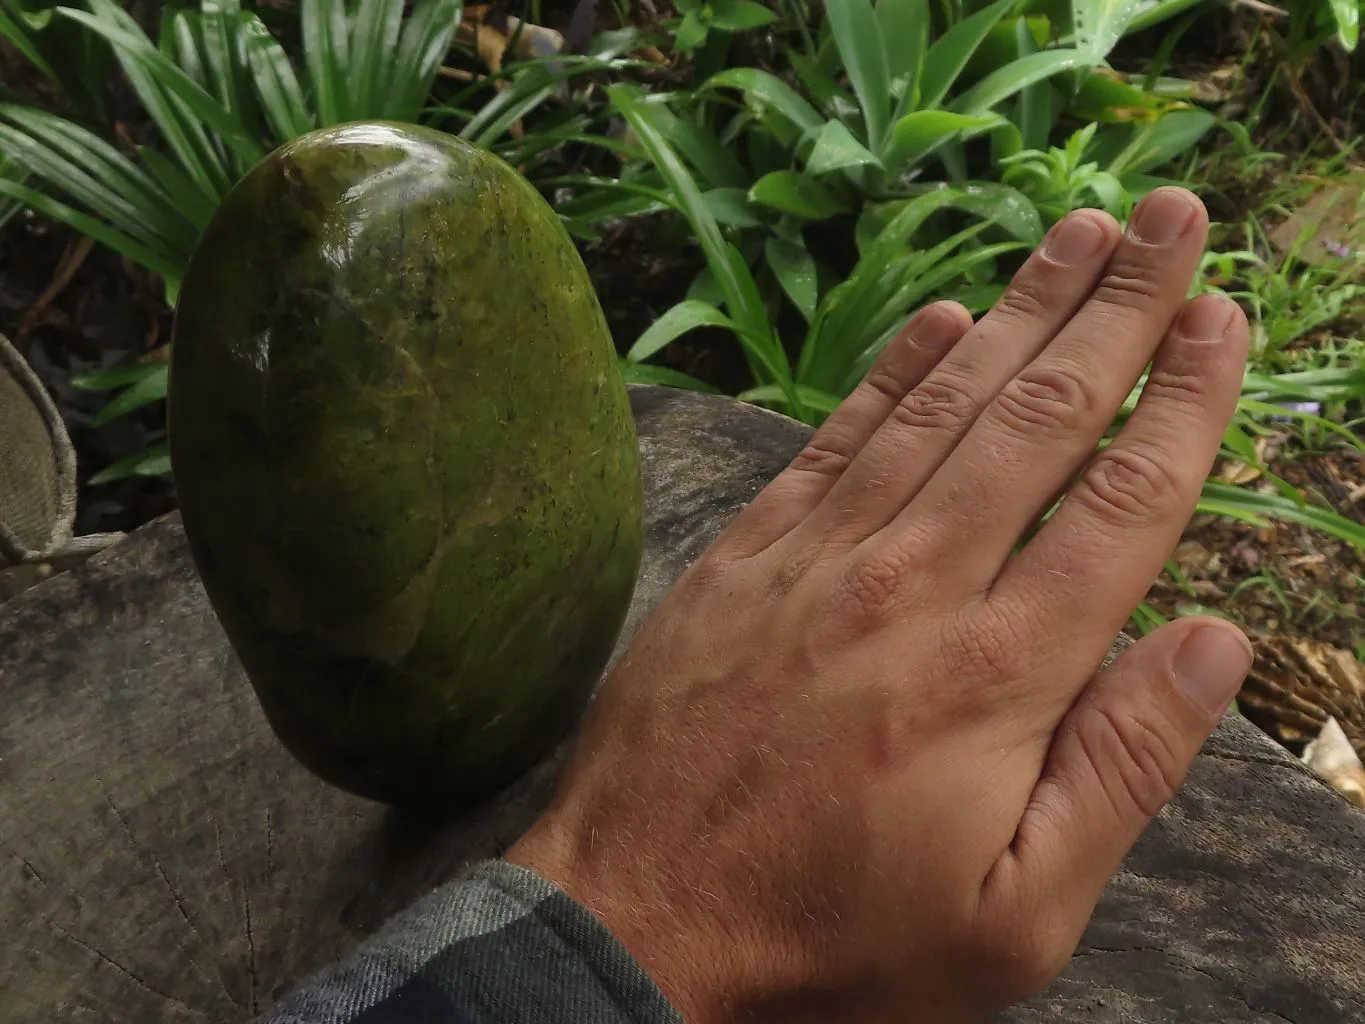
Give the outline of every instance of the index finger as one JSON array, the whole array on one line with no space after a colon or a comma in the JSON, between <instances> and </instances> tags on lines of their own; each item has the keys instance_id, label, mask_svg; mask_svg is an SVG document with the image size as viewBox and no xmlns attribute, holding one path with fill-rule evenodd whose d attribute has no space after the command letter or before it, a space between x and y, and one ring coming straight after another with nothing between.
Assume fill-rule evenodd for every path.
<instances>
[{"instance_id":1,"label":"index finger","mask_svg":"<svg viewBox=\"0 0 1365 1024\"><path fill-rule=\"evenodd\" d=\"M1102 648L1125 623L1169 557L1192 513L1238 401L1248 345L1248 325L1239 307L1226 297L1204 296L1187 305L1158 350L1137 407L1116 438L1094 458L1063 499L1057 511L997 579L987 600L1002 603L1041 637L1091 636ZM1056 644L1055 650L1077 649L1077 656L1090 660L1087 644Z\"/></svg>"}]
</instances>

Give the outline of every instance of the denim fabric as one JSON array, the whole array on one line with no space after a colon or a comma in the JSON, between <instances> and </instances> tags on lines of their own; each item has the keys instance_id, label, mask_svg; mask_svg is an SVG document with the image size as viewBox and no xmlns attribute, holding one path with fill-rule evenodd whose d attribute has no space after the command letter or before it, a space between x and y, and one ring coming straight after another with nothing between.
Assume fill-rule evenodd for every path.
<instances>
[{"instance_id":1,"label":"denim fabric","mask_svg":"<svg viewBox=\"0 0 1365 1024\"><path fill-rule=\"evenodd\" d=\"M285 998L256 1024L552 1024L682 1024L681 1017L636 962L591 913L536 873L502 861L487 861L463 879L440 888L395 918L347 960L325 971Z\"/></svg>"}]
</instances>

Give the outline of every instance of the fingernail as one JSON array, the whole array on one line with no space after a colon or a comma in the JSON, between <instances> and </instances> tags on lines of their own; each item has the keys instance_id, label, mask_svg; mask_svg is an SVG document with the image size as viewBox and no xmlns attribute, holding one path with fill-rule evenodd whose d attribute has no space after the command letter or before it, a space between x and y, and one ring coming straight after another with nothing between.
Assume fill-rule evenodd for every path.
<instances>
[{"instance_id":1,"label":"fingernail","mask_svg":"<svg viewBox=\"0 0 1365 1024\"><path fill-rule=\"evenodd\" d=\"M961 332L956 319L946 310L936 305L931 305L920 312L909 326L907 333L912 344L920 348L936 350L948 346L960 336Z\"/></svg>"},{"instance_id":2,"label":"fingernail","mask_svg":"<svg viewBox=\"0 0 1365 1024\"><path fill-rule=\"evenodd\" d=\"M1181 315L1178 326L1178 333L1189 340L1200 341L1212 341L1221 338L1226 332L1232 320L1234 312L1231 302L1215 296L1204 296L1188 304Z\"/></svg>"},{"instance_id":3,"label":"fingernail","mask_svg":"<svg viewBox=\"0 0 1365 1024\"><path fill-rule=\"evenodd\" d=\"M1148 244L1162 246L1172 244L1187 232L1195 218L1196 208L1192 199L1183 191L1172 189L1161 189L1154 192L1141 202L1135 212L1129 227L1129 233L1135 238Z\"/></svg>"},{"instance_id":4,"label":"fingernail","mask_svg":"<svg viewBox=\"0 0 1365 1024\"><path fill-rule=\"evenodd\" d=\"M1220 716L1236 695L1250 668L1252 659L1248 644L1240 635L1227 628L1206 626L1195 629L1184 641L1175 654L1174 667L1176 679L1183 692L1211 716Z\"/></svg>"},{"instance_id":5,"label":"fingernail","mask_svg":"<svg viewBox=\"0 0 1365 1024\"><path fill-rule=\"evenodd\" d=\"M1062 221L1048 237L1045 250L1046 254L1052 261L1061 265L1073 265L1081 262L1094 254L1105 241L1105 232L1092 218L1084 214L1073 214Z\"/></svg>"}]
</instances>

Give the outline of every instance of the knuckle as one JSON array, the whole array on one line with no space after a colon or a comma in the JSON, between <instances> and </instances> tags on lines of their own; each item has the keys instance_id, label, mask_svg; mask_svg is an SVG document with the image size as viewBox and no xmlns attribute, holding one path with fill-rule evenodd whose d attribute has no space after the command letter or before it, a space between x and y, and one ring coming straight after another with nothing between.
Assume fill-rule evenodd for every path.
<instances>
[{"instance_id":1,"label":"knuckle","mask_svg":"<svg viewBox=\"0 0 1365 1024\"><path fill-rule=\"evenodd\" d=\"M1021 632L1007 621L1003 615L987 615L974 616L973 621L959 624L952 639L954 675L985 681L1002 683L1016 679L1026 671L1027 651Z\"/></svg>"},{"instance_id":2,"label":"knuckle","mask_svg":"<svg viewBox=\"0 0 1365 1024\"><path fill-rule=\"evenodd\" d=\"M900 546L887 548L857 561L845 571L835 594L836 603L855 619L865 623L877 624L889 618L902 603L906 582L922 570L921 560L909 550Z\"/></svg>"},{"instance_id":3,"label":"knuckle","mask_svg":"<svg viewBox=\"0 0 1365 1024\"><path fill-rule=\"evenodd\" d=\"M1063 366L1029 367L1006 386L997 397L995 416L1012 433L1031 437L1041 433L1050 436L1070 435L1093 419L1099 403L1095 388L1077 368Z\"/></svg>"},{"instance_id":4,"label":"knuckle","mask_svg":"<svg viewBox=\"0 0 1365 1024\"><path fill-rule=\"evenodd\" d=\"M1115 442L1096 458L1081 478L1073 495L1106 521L1119 526L1145 523L1159 517L1171 507L1179 492L1179 482L1169 468L1169 461L1161 453L1142 447Z\"/></svg>"},{"instance_id":5,"label":"knuckle","mask_svg":"<svg viewBox=\"0 0 1365 1024\"><path fill-rule=\"evenodd\" d=\"M1145 393L1150 400L1155 399L1167 404L1201 407L1207 399L1209 392L1205 379L1197 374L1176 372L1166 368L1157 367L1150 372L1145 387Z\"/></svg>"},{"instance_id":6,"label":"knuckle","mask_svg":"<svg viewBox=\"0 0 1365 1024\"><path fill-rule=\"evenodd\" d=\"M904 426L919 428L925 427L949 431L958 431L973 418L977 403L965 383L946 374L936 374L912 390L899 401L892 413L893 419Z\"/></svg>"},{"instance_id":7,"label":"knuckle","mask_svg":"<svg viewBox=\"0 0 1365 1024\"><path fill-rule=\"evenodd\" d=\"M1075 727L1078 740L1101 779L1106 796L1117 816L1126 817L1133 806L1148 818L1157 814L1175 791L1183 776L1182 759L1178 750L1167 738L1170 732L1138 715L1102 705L1095 705L1079 710Z\"/></svg>"},{"instance_id":8,"label":"knuckle","mask_svg":"<svg viewBox=\"0 0 1365 1024\"><path fill-rule=\"evenodd\" d=\"M867 375L864 380L864 386L876 396L896 402L903 398L908 388L906 382L888 367L876 366Z\"/></svg>"},{"instance_id":9,"label":"knuckle","mask_svg":"<svg viewBox=\"0 0 1365 1024\"><path fill-rule=\"evenodd\" d=\"M1101 309L1108 307L1125 312L1150 305L1161 298L1164 288L1151 267L1129 260L1118 259L1114 262L1096 285L1090 301Z\"/></svg>"},{"instance_id":10,"label":"knuckle","mask_svg":"<svg viewBox=\"0 0 1365 1024\"><path fill-rule=\"evenodd\" d=\"M852 456L835 444L817 436L807 443L790 464L790 468L797 472L812 473L832 477L839 477L852 461Z\"/></svg>"},{"instance_id":11,"label":"knuckle","mask_svg":"<svg viewBox=\"0 0 1365 1024\"><path fill-rule=\"evenodd\" d=\"M1049 322L1055 318L1056 297L1049 297L1043 273L1025 272L1018 277L1007 287L988 314L988 319L998 320L1011 327L1038 322Z\"/></svg>"}]
</instances>

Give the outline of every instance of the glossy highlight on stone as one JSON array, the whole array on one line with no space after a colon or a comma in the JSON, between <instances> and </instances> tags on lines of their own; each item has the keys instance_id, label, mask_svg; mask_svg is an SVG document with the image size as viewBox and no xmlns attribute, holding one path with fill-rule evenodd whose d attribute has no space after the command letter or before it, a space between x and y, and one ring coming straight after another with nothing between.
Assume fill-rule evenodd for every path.
<instances>
[{"instance_id":1,"label":"glossy highlight on stone","mask_svg":"<svg viewBox=\"0 0 1365 1024\"><path fill-rule=\"evenodd\" d=\"M205 589L278 737L313 772L351 792L398 806L456 811L496 793L553 748L574 727L610 654L631 598L642 548L642 492L635 430L608 329L584 266L560 220L527 181L496 157L453 136L411 125L356 123L315 131L278 148L236 185L202 237L181 288L175 323L168 412L172 460L183 521Z\"/></svg>"}]
</instances>

